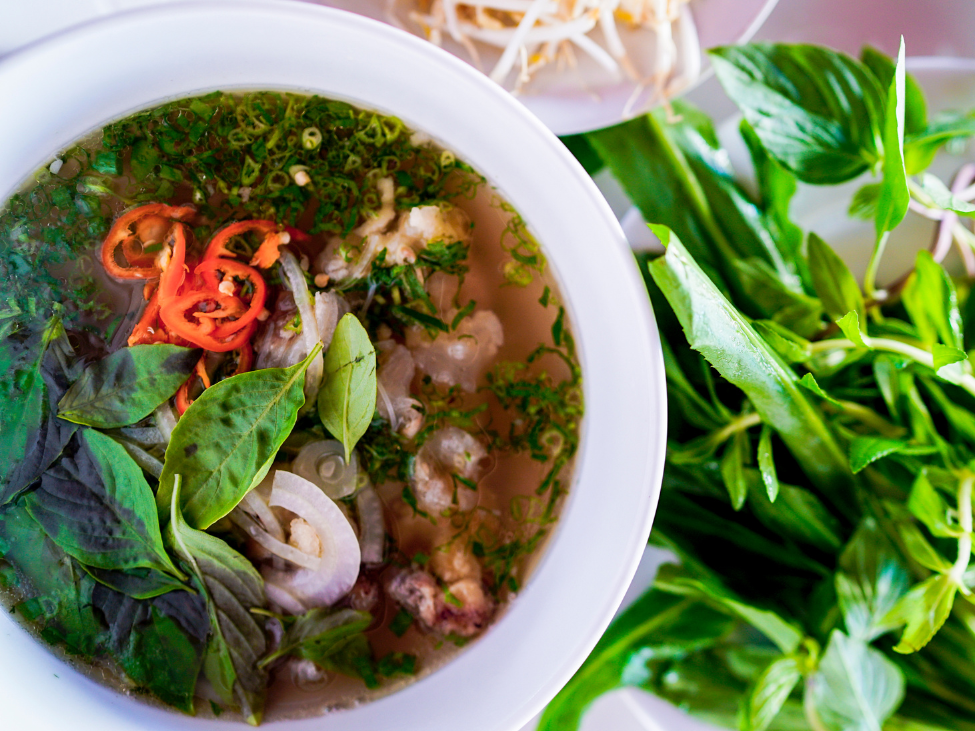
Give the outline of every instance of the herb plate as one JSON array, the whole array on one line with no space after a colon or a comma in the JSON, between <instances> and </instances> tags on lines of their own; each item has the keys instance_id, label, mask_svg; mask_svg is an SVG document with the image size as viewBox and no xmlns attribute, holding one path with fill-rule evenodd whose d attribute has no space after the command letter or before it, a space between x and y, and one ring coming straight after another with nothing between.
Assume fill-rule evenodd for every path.
<instances>
[{"instance_id":1,"label":"herb plate","mask_svg":"<svg viewBox=\"0 0 975 731\"><path fill-rule=\"evenodd\" d=\"M320 93L401 117L409 126L425 131L478 169L521 213L544 246L574 324L583 367L587 413L575 482L556 532L531 581L498 624L447 667L382 700L328 717L331 731L372 728L400 731L461 726L472 731L499 731L518 727L538 712L581 664L610 620L636 568L648 534L659 491L666 436L664 376L660 345L646 295L619 225L589 178L550 132L522 106L466 64L427 43L374 21L314 5L243 0L235 3L193 2L136 10L76 28L8 57L0 65L0 95L17 113L0 117L0 196L6 197L64 146L110 120L166 100L216 89L273 88ZM0 613L0 683L5 701L4 726L24 731L58 728L106 731L239 728L238 722L194 720L148 706L98 685L48 652L5 613ZM278 724L283 731L321 727L321 721L310 719ZM118 48L131 48L137 38L138 53L128 53L121 64Z\"/></svg>"}]
</instances>

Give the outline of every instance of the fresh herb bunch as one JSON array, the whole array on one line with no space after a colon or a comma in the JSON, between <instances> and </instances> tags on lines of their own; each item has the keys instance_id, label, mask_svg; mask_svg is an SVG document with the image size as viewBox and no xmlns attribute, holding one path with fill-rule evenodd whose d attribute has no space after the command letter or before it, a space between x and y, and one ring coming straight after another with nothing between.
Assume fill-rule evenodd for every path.
<instances>
[{"instance_id":1,"label":"fresh herb bunch","mask_svg":"<svg viewBox=\"0 0 975 731\"><path fill-rule=\"evenodd\" d=\"M663 488L651 542L676 552L680 565L664 565L651 589L613 623L579 672L545 711L539 729L577 729L583 710L601 693L620 686L642 687L709 721L745 731L880 731L962 731L975 729L975 571L972 567L972 491L975 480L975 379L968 353L975 339L975 304L969 282L953 282L930 252L920 252L913 273L884 290L875 281L888 236L911 208L949 223L975 210L925 170L947 140L975 136L975 113L928 115L922 90L905 72L903 43L896 62L869 48L859 60L818 47L758 44L710 51L719 79L745 116L740 129L753 161L759 193L750 195L737 181L708 118L686 104L566 141L591 172L607 165L668 249L663 256L639 255L663 341L670 407L669 449ZM840 258L815 233L804 234L788 217L797 181L817 185L838 184L866 173L874 176L856 195L851 210L875 220L876 242L862 289ZM970 247L969 232L955 223L958 245Z\"/></svg>"}]
</instances>

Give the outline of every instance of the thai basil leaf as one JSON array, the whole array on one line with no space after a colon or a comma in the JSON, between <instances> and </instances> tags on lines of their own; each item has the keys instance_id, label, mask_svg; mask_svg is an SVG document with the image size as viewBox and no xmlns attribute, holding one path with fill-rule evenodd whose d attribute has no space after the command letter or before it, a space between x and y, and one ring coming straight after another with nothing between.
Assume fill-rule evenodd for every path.
<instances>
[{"instance_id":1,"label":"thai basil leaf","mask_svg":"<svg viewBox=\"0 0 975 731\"><path fill-rule=\"evenodd\" d=\"M257 664L266 652L266 641L263 629L251 610L267 606L263 579L250 562L218 538L192 528L184 519L180 510L181 484L177 478L171 501L171 517L167 529L167 539L180 558L189 565L205 595L211 630L205 665L207 673L225 703L239 707L245 720L253 725L259 724L263 714L268 678L266 672Z\"/></svg>"},{"instance_id":2,"label":"thai basil leaf","mask_svg":"<svg viewBox=\"0 0 975 731\"><path fill-rule=\"evenodd\" d=\"M0 507L10 502L38 479L41 475L61 454L78 427L56 418L57 402L68 387L68 381L58 357L60 349L68 348L61 322L54 320L43 330L32 333L24 340L12 336L3 341L0 356L6 367L6 374L0 382Z\"/></svg>"},{"instance_id":3,"label":"thai basil leaf","mask_svg":"<svg viewBox=\"0 0 975 731\"><path fill-rule=\"evenodd\" d=\"M840 402L828 394L818 383L812 373L807 373L797 382L804 388L836 406L841 406ZM854 474L857 470L853 470Z\"/></svg>"},{"instance_id":4,"label":"thai basil leaf","mask_svg":"<svg viewBox=\"0 0 975 731\"><path fill-rule=\"evenodd\" d=\"M864 340L859 318L857 312L851 311L846 314L838 320L836 322L843 334L851 341L859 347L867 347Z\"/></svg>"},{"instance_id":5,"label":"thai basil leaf","mask_svg":"<svg viewBox=\"0 0 975 731\"><path fill-rule=\"evenodd\" d=\"M911 317L920 338L924 343L930 346L940 341L945 345L958 350L964 350L963 324L954 285L943 269L926 250L918 253L914 271L905 286L902 297L904 305Z\"/></svg>"},{"instance_id":6,"label":"thai basil leaf","mask_svg":"<svg viewBox=\"0 0 975 731\"><path fill-rule=\"evenodd\" d=\"M793 370L787 367L733 306L724 298L668 229L656 225L653 232L668 246L666 254L649 265L650 272L680 320L692 348L701 352L722 375L744 391L764 422L776 430L814 484L841 504L849 500L852 477L844 455L818 410L813 407L804 393Z\"/></svg>"},{"instance_id":7,"label":"thai basil leaf","mask_svg":"<svg viewBox=\"0 0 975 731\"><path fill-rule=\"evenodd\" d=\"M289 655L313 661L324 669L329 670L329 658L340 652L347 643L364 632L374 620L369 613L347 609L336 611L324 609L314 609L298 617L282 639L279 648L261 661L260 666L265 667L279 658Z\"/></svg>"},{"instance_id":8,"label":"thai basil leaf","mask_svg":"<svg viewBox=\"0 0 975 731\"><path fill-rule=\"evenodd\" d=\"M763 425L760 436L757 455L760 472L770 502L774 503L779 493L780 485L776 471L772 448L772 431L767 425Z\"/></svg>"},{"instance_id":9,"label":"thai basil leaf","mask_svg":"<svg viewBox=\"0 0 975 731\"><path fill-rule=\"evenodd\" d=\"M654 587L662 591L708 601L721 610L733 615L750 625L764 635L785 654L795 652L802 640L802 634L800 630L774 612L751 605L741 600L723 586L717 578L712 576L696 578L688 575L687 570L666 564L660 568Z\"/></svg>"},{"instance_id":10,"label":"thai basil leaf","mask_svg":"<svg viewBox=\"0 0 975 731\"><path fill-rule=\"evenodd\" d=\"M727 445L721 461L721 475L730 498L732 507L736 510L740 510L744 504L748 493L748 487L744 471L744 463L749 457L750 448L747 432L743 430L737 432Z\"/></svg>"},{"instance_id":11,"label":"thai basil leaf","mask_svg":"<svg viewBox=\"0 0 975 731\"><path fill-rule=\"evenodd\" d=\"M946 621L953 605L958 586L949 574L936 574L911 589L887 615L886 620L896 625L907 624L898 644L893 648L895 652L906 654L918 651L930 641Z\"/></svg>"},{"instance_id":12,"label":"thai basil leaf","mask_svg":"<svg viewBox=\"0 0 975 731\"><path fill-rule=\"evenodd\" d=\"M950 346L946 346L936 342L932 347L933 368L936 373L942 368L949 365L968 360L968 355L964 351Z\"/></svg>"},{"instance_id":13,"label":"thai basil leaf","mask_svg":"<svg viewBox=\"0 0 975 731\"><path fill-rule=\"evenodd\" d=\"M899 532L908 555L922 566L932 571L945 574L951 570L952 564L938 553L930 544L916 525L907 523L899 526Z\"/></svg>"},{"instance_id":14,"label":"thai basil leaf","mask_svg":"<svg viewBox=\"0 0 975 731\"><path fill-rule=\"evenodd\" d=\"M959 525L948 523L947 512L947 505L928 478L926 471L921 471L916 477L908 501L908 507L911 513L923 523L933 535L940 537L954 538L962 534Z\"/></svg>"},{"instance_id":15,"label":"thai basil leaf","mask_svg":"<svg viewBox=\"0 0 975 731\"><path fill-rule=\"evenodd\" d=\"M975 136L975 114L968 112L963 113L948 111L935 115L924 130L914 133L909 132L905 142L905 161L908 174L913 175L920 173L929 166L940 148L949 141Z\"/></svg>"},{"instance_id":16,"label":"thai basil leaf","mask_svg":"<svg viewBox=\"0 0 975 731\"><path fill-rule=\"evenodd\" d=\"M665 336L661 333L661 343L668 386L668 399L673 402L677 402L682 405L681 414L688 422L701 429L709 431L718 428L726 423L707 400L702 397L686 377Z\"/></svg>"},{"instance_id":17,"label":"thai basil leaf","mask_svg":"<svg viewBox=\"0 0 975 731\"><path fill-rule=\"evenodd\" d=\"M884 233L895 229L906 215L910 198L903 155L906 98L905 81L905 48L902 36L894 77L889 87L883 131L884 156L883 161L883 177L877 203L875 226L878 238Z\"/></svg>"},{"instance_id":18,"label":"thai basil leaf","mask_svg":"<svg viewBox=\"0 0 975 731\"><path fill-rule=\"evenodd\" d=\"M770 664L760 677L746 700L744 720L740 727L744 731L765 731L782 708L789 696L803 677L796 659L789 657L784 657Z\"/></svg>"},{"instance_id":19,"label":"thai basil leaf","mask_svg":"<svg viewBox=\"0 0 975 731\"><path fill-rule=\"evenodd\" d=\"M922 132L927 128L927 105L923 91L914 77L910 74L905 74L905 134L910 135ZM895 61L879 51L869 46L865 46L862 50L860 59L873 73L882 89L889 89L894 82L897 69L897 65Z\"/></svg>"},{"instance_id":20,"label":"thai basil leaf","mask_svg":"<svg viewBox=\"0 0 975 731\"><path fill-rule=\"evenodd\" d=\"M580 669L544 711L538 726L538 731L567 731L578 727L584 712L594 700L605 692L624 685L640 685L648 678L647 664L656 657L673 658L714 645L730 632L736 624L733 616L700 602L651 589L615 619Z\"/></svg>"},{"instance_id":21,"label":"thai basil leaf","mask_svg":"<svg viewBox=\"0 0 975 731\"><path fill-rule=\"evenodd\" d=\"M959 199L948 189L940 179L932 175L925 173L920 177L920 186L922 191L931 198L938 207L969 217L975 217L975 204Z\"/></svg>"},{"instance_id":22,"label":"thai basil leaf","mask_svg":"<svg viewBox=\"0 0 975 731\"><path fill-rule=\"evenodd\" d=\"M324 380L318 396L318 411L324 427L344 445L346 461L350 459L353 448L369 427L375 412L377 396L376 353L368 335L356 316L348 312L339 322L325 358L324 369Z\"/></svg>"},{"instance_id":23,"label":"thai basil leaf","mask_svg":"<svg viewBox=\"0 0 975 731\"><path fill-rule=\"evenodd\" d=\"M868 183L859 188L854 195L848 209L848 216L864 220L871 220L877 218L878 202L881 193L882 183Z\"/></svg>"},{"instance_id":24,"label":"thai basil leaf","mask_svg":"<svg viewBox=\"0 0 975 731\"><path fill-rule=\"evenodd\" d=\"M149 415L160 405L172 397L189 376L199 359L201 350L165 344L153 344L124 348L89 366L59 402L59 417L80 424L102 428L114 428L134 424Z\"/></svg>"},{"instance_id":25,"label":"thai basil leaf","mask_svg":"<svg viewBox=\"0 0 975 731\"><path fill-rule=\"evenodd\" d=\"M878 139L882 125L884 102L881 88L872 73L858 61L838 52L806 45L750 44L716 48L709 51L718 78L726 92L739 107L768 152L802 181L814 184L835 184L851 179L864 172L879 158Z\"/></svg>"},{"instance_id":26,"label":"thai basil leaf","mask_svg":"<svg viewBox=\"0 0 975 731\"><path fill-rule=\"evenodd\" d=\"M819 236L811 232L808 238L808 255L810 274L817 294L828 316L835 320L854 310L865 323L865 309L863 297L859 286L846 264Z\"/></svg>"},{"instance_id":27,"label":"thai basil leaf","mask_svg":"<svg viewBox=\"0 0 975 731\"><path fill-rule=\"evenodd\" d=\"M85 565L106 570L147 568L181 576L164 549L151 489L141 470L114 440L92 429L85 429L77 435L77 452L71 457L66 457L42 475L40 487L26 497L26 504L29 512L53 541L67 553Z\"/></svg>"},{"instance_id":28,"label":"thai basil leaf","mask_svg":"<svg viewBox=\"0 0 975 731\"><path fill-rule=\"evenodd\" d=\"M761 499L762 482L755 470L747 470L746 477L752 499L750 506L757 519L763 524L778 534L799 542L812 545L825 551L834 552L842 546L843 540L839 522L829 511L815 494L801 487L780 483L777 499L774 503Z\"/></svg>"},{"instance_id":29,"label":"thai basil leaf","mask_svg":"<svg viewBox=\"0 0 975 731\"><path fill-rule=\"evenodd\" d=\"M194 402L178 422L167 449L156 501L161 516L169 516L175 475L184 475L182 494L182 512L189 524L204 530L234 509L245 494L265 476L276 454L296 423L298 411L304 403L304 373L318 349L301 362L288 368L265 369L233 376L211 386Z\"/></svg>"},{"instance_id":30,"label":"thai basil leaf","mask_svg":"<svg viewBox=\"0 0 975 731\"><path fill-rule=\"evenodd\" d=\"M187 586L178 580L156 569L137 568L122 571L99 569L85 565L84 570L94 579L100 583L120 593L135 599L151 599L171 591L188 590Z\"/></svg>"},{"instance_id":31,"label":"thai basil leaf","mask_svg":"<svg viewBox=\"0 0 975 731\"><path fill-rule=\"evenodd\" d=\"M794 261L801 276L805 277L804 264L800 255L804 232L790 220L790 206L797 189L797 182L795 176L783 167L767 153L754 130L743 118L739 127L741 135L749 150L757 182L766 224L783 256L788 261Z\"/></svg>"},{"instance_id":32,"label":"thai basil leaf","mask_svg":"<svg viewBox=\"0 0 975 731\"><path fill-rule=\"evenodd\" d=\"M205 601L200 594L188 592L174 592L146 601L137 600L96 584L92 597L93 606L102 614L108 627L108 647L122 669L137 686L150 692L166 703L188 713L193 713L193 700L209 628Z\"/></svg>"},{"instance_id":33,"label":"thai basil leaf","mask_svg":"<svg viewBox=\"0 0 975 731\"><path fill-rule=\"evenodd\" d=\"M797 335L787 328L774 321L767 321L757 320L752 323L753 327L778 354L789 363L800 363L808 361L812 355L809 341Z\"/></svg>"},{"instance_id":34,"label":"thai basil leaf","mask_svg":"<svg viewBox=\"0 0 975 731\"><path fill-rule=\"evenodd\" d=\"M831 731L879 731L904 699L905 683L902 671L879 651L870 647L863 640L852 639L839 630L833 630L818 670L811 680L807 692L811 694L810 703L824 729Z\"/></svg>"},{"instance_id":35,"label":"thai basil leaf","mask_svg":"<svg viewBox=\"0 0 975 731\"><path fill-rule=\"evenodd\" d=\"M71 655L92 656L96 651L101 629L91 610L91 597L95 583L79 566L45 535L41 528L25 509L22 501L9 504L0 515L0 556L16 566L19 572L14 578L15 585L24 593L24 601L13 608L20 610L26 603L41 607L41 615L34 618L39 622L42 637L53 644L62 644Z\"/></svg>"},{"instance_id":36,"label":"thai basil leaf","mask_svg":"<svg viewBox=\"0 0 975 731\"><path fill-rule=\"evenodd\" d=\"M821 321L823 308L819 300L787 287L769 265L757 258L735 260L734 264L742 289L749 298L752 305L764 316L804 337L812 337L822 329Z\"/></svg>"},{"instance_id":37,"label":"thai basil leaf","mask_svg":"<svg viewBox=\"0 0 975 731\"><path fill-rule=\"evenodd\" d=\"M907 571L893 546L872 517L862 521L845 547L839 559L839 570L835 577L835 586L838 605L842 613L847 632L851 638L869 642L896 627L898 623L892 623L886 619L890 611L907 592L910 580Z\"/></svg>"},{"instance_id":38,"label":"thai basil leaf","mask_svg":"<svg viewBox=\"0 0 975 731\"><path fill-rule=\"evenodd\" d=\"M849 447L851 468L854 473L858 473L872 463L888 455L901 452L910 446L904 441L869 435L857 437L851 442Z\"/></svg>"}]
</instances>

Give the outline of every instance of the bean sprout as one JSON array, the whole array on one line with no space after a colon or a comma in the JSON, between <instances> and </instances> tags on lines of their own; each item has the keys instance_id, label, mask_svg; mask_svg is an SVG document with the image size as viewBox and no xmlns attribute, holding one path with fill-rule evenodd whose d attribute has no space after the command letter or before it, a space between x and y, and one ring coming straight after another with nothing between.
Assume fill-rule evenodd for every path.
<instances>
[{"instance_id":1,"label":"bean sprout","mask_svg":"<svg viewBox=\"0 0 975 731\"><path fill-rule=\"evenodd\" d=\"M441 45L445 35L466 48L474 65L482 66L476 43L499 49L501 54L488 75L501 85L514 76L513 92L519 93L538 70L554 62L571 67L575 65L574 47L586 54L616 82L625 76L635 82L636 88L624 111L628 116L658 101L665 101L688 87L700 74L700 48L695 25L687 6L688 0L467 0L412 0L413 10L406 15L434 44ZM651 68L641 73L626 49L621 32L649 29L656 34L656 51ZM388 20L403 27L395 9L402 3L390 1L387 6ZM596 39L590 35L597 27L599 33Z\"/></svg>"}]
</instances>

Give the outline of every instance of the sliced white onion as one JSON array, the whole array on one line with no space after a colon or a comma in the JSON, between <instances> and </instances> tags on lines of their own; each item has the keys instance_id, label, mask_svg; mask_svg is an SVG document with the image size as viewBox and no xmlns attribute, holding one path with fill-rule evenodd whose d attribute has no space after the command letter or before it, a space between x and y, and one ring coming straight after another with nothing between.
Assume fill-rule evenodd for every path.
<instances>
[{"instance_id":1,"label":"sliced white onion","mask_svg":"<svg viewBox=\"0 0 975 731\"><path fill-rule=\"evenodd\" d=\"M242 500L239 507L252 515L256 516L263 526L264 530L273 537L280 541L285 541L285 535L282 527L277 517L266 502L270 489L264 494L257 491L263 486L263 482L256 488L248 492ZM269 480L274 480L272 474Z\"/></svg>"},{"instance_id":2,"label":"sliced white onion","mask_svg":"<svg viewBox=\"0 0 975 731\"><path fill-rule=\"evenodd\" d=\"M302 325L301 336L303 340L306 353L310 353L321 341L321 337L311 295L307 285L304 272L294 255L286 251L281 256L282 269L301 317ZM302 410L308 410L315 404L323 375L324 363L323 355L320 351L312 361L305 373L305 405Z\"/></svg>"},{"instance_id":3,"label":"sliced white onion","mask_svg":"<svg viewBox=\"0 0 975 731\"><path fill-rule=\"evenodd\" d=\"M306 553L284 542L273 537L259 524L245 512L236 508L229 516L231 521L240 528L257 543L274 555L285 559L293 564L316 572L321 564L321 559Z\"/></svg>"},{"instance_id":4,"label":"sliced white onion","mask_svg":"<svg viewBox=\"0 0 975 731\"><path fill-rule=\"evenodd\" d=\"M356 489L359 468L357 455L353 451L349 464L345 462L343 445L335 440L323 440L309 443L300 450L292 465L293 472L316 485L332 499L340 499L353 494Z\"/></svg>"},{"instance_id":5,"label":"sliced white onion","mask_svg":"<svg viewBox=\"0 0 975 731\"><path fill-rule=\"evenodd\" d=\"M268 569L264 572L266 581L287 592L298 602L309 607L330 606L349 592L358 577L361 555L358 540L347 519L332 500L315 484L293 473L278 470L274 477L269 506L285 508L305 520L317 533L323 549L318 570L300 568L291 572Z\"/></svg>"},{"instance_id":6,"label":"sliced white onion","mask_svg":"<svg viewBox=\"0 0 975 731\"><path fill-rule=\"evenodd\" d=\"M385 530L385 523L382 502L377 492L370 484L360 490L356 496L356 506L360 531L359 543L362 563L369 565L382 563L384 556Z\"/></svg>"},{"instance_id":7,"label":"sliced white onion","mask_svg":"<svg viewBox=\"0 0 975 731\"><path fill-rule=\"evenodd\" d=\"M285 613L293 615L301 615L308 611L308 607L298 600L294 596L291 592L266 579L265 586L266 594L270 603L277 606Z\"/></svg>"},{"instance_id":8,"label":"sliced white onion","mask_svg":"<svg viewBox=\"0 0 975 731\"><path fill-rule=\"evenodd\" d=\"M155 422L167 445L171 439L172 432L176 425L177 420L168 401L164 403L155 410Z\"/></svg>"}]
</instances>

